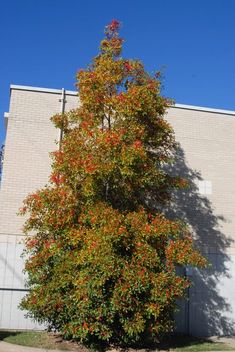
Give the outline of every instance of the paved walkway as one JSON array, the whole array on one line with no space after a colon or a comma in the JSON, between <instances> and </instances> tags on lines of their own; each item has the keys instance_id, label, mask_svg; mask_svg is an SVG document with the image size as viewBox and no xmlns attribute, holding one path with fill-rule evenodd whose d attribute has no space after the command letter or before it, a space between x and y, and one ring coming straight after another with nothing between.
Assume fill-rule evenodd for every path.
<instances>
[{"instance_id":1,"label":"paved walkway","mask_svg":"<svg viewBox=\"0 0 235 352\"><path fill-rule=\"evenodd\" d=\"M209 339L214 342L219 342L224 343L228 346L234 349L235 352L235 336L230 336L232 337L213 337Z\"/></svg>"},{"instance_id":2,"label":"paved walkway","mask_svg":"<svg viewBox=\"0 0 235 352\"><path fill-rule=\"evenodd\" d=\"M53 350L30 347L23 346L17 345L12 344L4 342L5 341L0 341L0 352L64 352L61 350ZM70 352L68 351L63 351L66 352Z\"/></svg>"}]
</instances>

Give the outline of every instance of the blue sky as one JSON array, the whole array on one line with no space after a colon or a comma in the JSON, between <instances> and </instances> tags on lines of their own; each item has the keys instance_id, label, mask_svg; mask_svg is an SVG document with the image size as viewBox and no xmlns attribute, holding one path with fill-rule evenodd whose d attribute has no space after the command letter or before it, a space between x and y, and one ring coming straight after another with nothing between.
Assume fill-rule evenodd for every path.
<instances>
[{"instance_id":1,"label":"blue sky","mask_svg":"<svg viewBox=\"0 0 235 352\"><path fill-rule=\"evenodd\" d=\"M164 75L164 95L175 99L176 103L204 106L224 109L235 110L235 6L235 0L90 0L2 0L0 8L0 45L1 49L0 64L0 142L4 141L4 134L3 113L9 109L9 85L13 84L74 90L76 70L87 66L91 60L98 52L99 43L103 36L103 30L105 25L115 18L122 22L121 35L125 40L123 56L127 58L137 58L143 61L148 71L163 69Z\"/></svg>"}]
</instances>

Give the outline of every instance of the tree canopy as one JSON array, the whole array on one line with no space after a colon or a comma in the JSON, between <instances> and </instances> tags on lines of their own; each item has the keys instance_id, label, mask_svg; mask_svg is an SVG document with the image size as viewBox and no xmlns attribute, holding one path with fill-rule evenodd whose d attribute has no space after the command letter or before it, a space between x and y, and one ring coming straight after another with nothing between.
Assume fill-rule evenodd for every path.
<instances>
[{"instance_id":1,"label":"tree canopy","mask_svg":"<svg viewBox=\"0 0 235 352\"><path fill-rule=\"evenodd\" d=\"M163 117L172 102L161 95L161 73L150 75L139 60L121 58L123 40L119 36L119 21L113 20L105 29L105 36L100 45L100 52L87 68L76 73L79 98L78 109L53 116L52 120L56 127L63 130L63 138L59 149L51 154L53 159L50 184L28 196L20 213L29 215L25 224L26 240L26 269L30 291L22 301L21 307L28 310L30 316L60 331L65 337L78 339L82 341L115 341L128 343L139 340L146 334L154 338L165 332L171 331L173 326L173 313L176 307L176 299L184 296L185 290L190 284L187 278L177 274L177 268L184 265L205 266L207 262L194 247L192 238L186 225L179 220L169 220L163 214L161 209L170 199L171 191L186 186L186 181L179 176L175 177L168 174L164 166L172 162L172 153L176 146L173 129Z\"/></svg>"}]
</instances>

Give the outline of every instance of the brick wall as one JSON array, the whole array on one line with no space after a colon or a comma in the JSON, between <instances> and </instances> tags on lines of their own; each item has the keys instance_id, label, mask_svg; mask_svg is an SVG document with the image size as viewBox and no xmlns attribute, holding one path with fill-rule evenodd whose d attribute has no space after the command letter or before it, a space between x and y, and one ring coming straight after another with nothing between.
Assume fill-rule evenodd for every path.
<instances>
[{"instance_id":1,"label":"brick wall","mask_svg":"<svg viewBox=\"0 0 235 352\"><path fill-rule=\"evenodd\" d=\"M36 89L29 87L17 87L13 86L11 89L10 106L6 139L3 174L0 192L0 328L9 329L42 329L43 327L24 317L24 313L18 309L18 305L21 299L26 293L25 285L25 279L22 271L24 266L23 261L20 256L23 250L22 239L22 227L24 219L16 215L22 204L23 199L29 194L42 187L47 183L50 172L50 167L51 161L49 157L49 152L58 148L55 141L59 139L59 131L53 127L50 118L52 115L61 111L61 91ZM70 110L78 106L78 98L75 92L66 92L66 98L65 109Z\"/></svg>"},{"instance_id":2,"label":"brick wall","mask_svg":"<svg viewBox=\"0 0 235 352\"><path fill-rule=\"evenodd\" d=\"M206 180L211 182L212 190L211 194L201 194L194 185L190 183L191 187L186 194L188 198L181 205L181 210L184 211L186 218L192 216L196 227L200 229L200 223L204 224L204 232L201 228L201 238L204 234L203 242L216 249L220 244L219 238L216 244L215 230L224 235L228 241L226 245L234 253L235 227L234 214L235 208L235 112L231 114L195 110L184 108L171 108L166 117L173 127L175 132L176 138L180 145L180 151L178 155L178 163L176 163L176 170L187 177L192 182L196 185L201 181Z\"/></svg>"},{"instance_id":3,"label":"brick wall","mask_svg":"<svg viewBox=\"0 0 235 352\"><path fill-rule=\"evenodd\" d=\"M16 212L22 206L22 202L26 195L42 187L47 183L50 172L50 167L51 161L49 156L49 152L59 148L54 142L59 139L59 130L55 129L50 120L51 116L59 112L61 108L61 92L52 90L44 91L26 89L11 88L10 108L8 122L5 150L5 157L0 195L1 206L0 219L0 233L15 234L22 234L21 230L23 222L23 218L16 216ZM75 94L67 91L65 109L70 110L78 106L78 98Z\"/></svg>"},{"instance_id":4,"label":"brick wall","mask_svg":"<svg viewBox=\"0 0 235 352\"><path fill-rule=\"evenodd\" d=\"M186 221L194 234L197 244L208 258L212 265L206 270L202 271L188 268L187 275L191 277L194 284L188 293L190 300L182 304L182 310L177 319L179 331L200 335L234 334L235 308L235 298L233 293L235 289L235 225L234 221L235 201L235 112L218 111L187 106L177 106L170 109L166 117L173 127L179 146L176 152L176 163L169 172L180 174L189 180L189 189L174 193L173 201L166 211L169 216L177 216ZM24 219L15 216L25 196L46 184L50 173L50 163L49 152L59 147L54 143L59 137L59 131L55 129L50 121L50 117L61 110L61 90L13 86L11 90L10 107L5 152L3 175L0 193L0 260L2 264L0 271L0 328L30 328L35 327L23 318L22 313L18 311L17 305L23 292L16 288L23 289L22 271L23 263L19 261L19 250L23 249L18 243L22 238L22 226ZM67 92L65 108L69 110L77 107L78 99L75 92ZM197 185L205 181L210 182L209 194L201 194ZM1 288L12 288L12 291L1 291Z\"/></svg>"},{"instance_id":5,"label":"brick wall","mask_svg":"<svg viewBox=\"0 0 235 352\"><path fill-rule=\"evenodd\" d=\"M179 331L201 336L224 335L234 335L235 317L235 242L235 224L234 220L235 206L235 112L203 111L196 108L171 108L166 118L172 125L175 131L176 138L180 145L176 154L177 161L173 168L173 173L179 173L189 180L189 188L174 194L174 200L168 213L175 214L188 223L195 236L197 244L208 258L210 265L207 270L197 270L190 268L186 271L193 283L188 293L188 300L177 319ZM211 188L207 194L199 191L198 182L211 182Z\"/></svg>"}]
</instances>

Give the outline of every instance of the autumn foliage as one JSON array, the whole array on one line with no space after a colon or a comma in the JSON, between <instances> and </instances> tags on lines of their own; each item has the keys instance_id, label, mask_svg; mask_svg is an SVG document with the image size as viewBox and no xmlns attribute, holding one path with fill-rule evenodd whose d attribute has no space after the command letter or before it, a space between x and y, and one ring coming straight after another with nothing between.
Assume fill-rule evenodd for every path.
<instances>
[{"instance_id":1,"label":"autumn foliage","mask_svg":"<svg viewBox=\"0 0 235 352\"><path fill-rule=\"evenodd\" d=\"M105 39L101 41L100 53L88 68L78 72L77 81L80 103L78 109L52 117L55 126L63 130L63 140L58 151L52 153L52 171L49 185L26 198L21 213L29 216L25 224L26 240L26 269L30 291L21 303L21 307L28 310L30 316L60 331L65 337L88 341L109 341L130 342L137 341L147 334L154 338L173 329L172 314L176 307L176 299L184 296L185 289L189 286L189 280L178 274L177 268L189 265L204 267L207 261L194 249L192 239L186 226L179 220L169 220L160 211L169 200L172 190L185 186L185 181L179 177L171 177L163 166L170 163L175 145L174 132L163 116L172 102L161 96L161 84L159 74L149 75L139 60L124 59L120 57L123 41L118 35L119 22L114 20L105 28Z\"/></svg>"}]
</instances>

